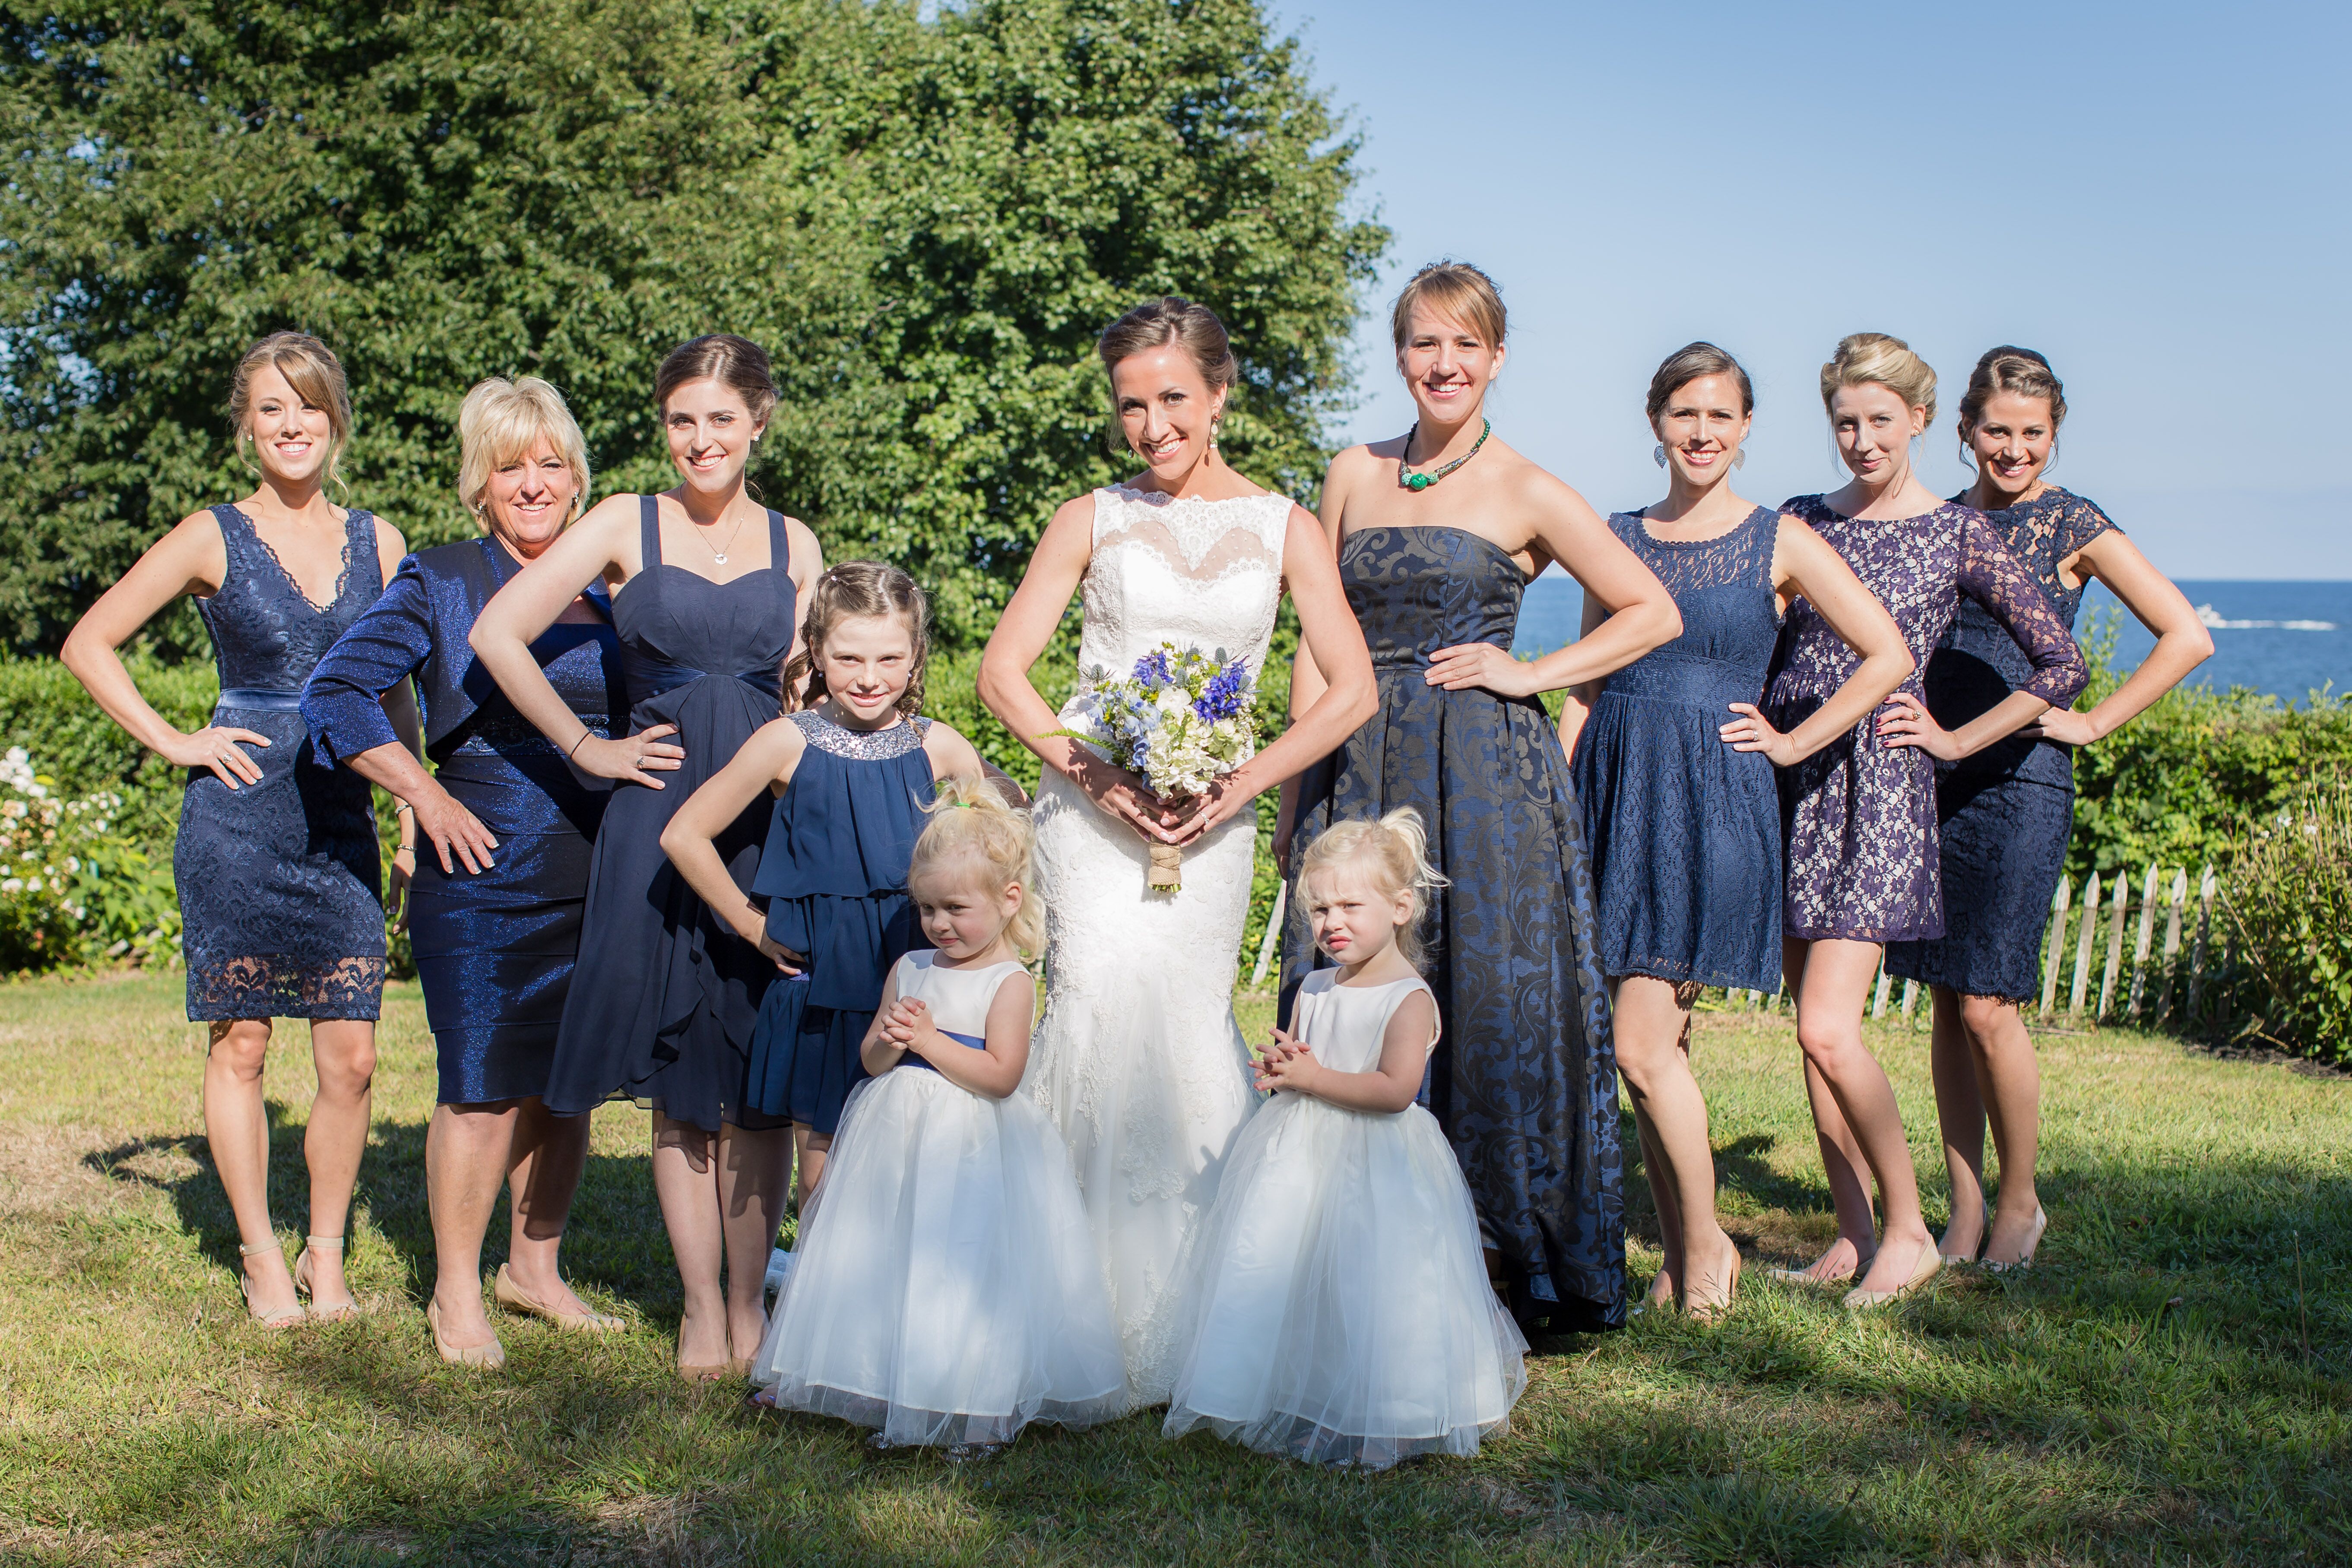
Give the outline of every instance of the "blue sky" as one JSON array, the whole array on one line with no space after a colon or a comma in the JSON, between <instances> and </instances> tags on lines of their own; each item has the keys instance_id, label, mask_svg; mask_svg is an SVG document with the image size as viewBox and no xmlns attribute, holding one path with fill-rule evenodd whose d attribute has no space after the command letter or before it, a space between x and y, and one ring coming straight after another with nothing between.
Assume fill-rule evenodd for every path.
<instances>
[{"instance_id":1,"label":"blue sky","mask_svg":"<svg viewBox=\"0 0 2352 1568\"><path fill-rule=\"evenodd\" d=\"M2352 578L2352 416L2337 391L2352 374L2352 132L2346 120L2352 9L2340 5L1652 6L1376 0L1272 0L1276 25L1300 37L1313 74L1364 139L1362 201L1395 230L1395 247L1360 335L1363 402L1346 426L1355 437L1399 433L1412 416L1389 363L1384 306L1405 272L1442 254L1476 261L1497 276L1512 314L1511 359L1493 409L1499 432L1608 510L1648 502L1664 491L1639 405L1657 361L1691 338L1708 337L1738 353L1757 379L1760 408L1741 489L1764 503L1841 482L1814 388L1819 365L1844 331L1880 329L1907 338L1944 378L1944 407L1925 446L1925 474L1946 493L1964 483L1949 413L1979 352L2005 341L2042 349L2064 378L2072 408L2053 479L2102 502L2168 573L2189 578Z\"/></svg>"}]
</instances>

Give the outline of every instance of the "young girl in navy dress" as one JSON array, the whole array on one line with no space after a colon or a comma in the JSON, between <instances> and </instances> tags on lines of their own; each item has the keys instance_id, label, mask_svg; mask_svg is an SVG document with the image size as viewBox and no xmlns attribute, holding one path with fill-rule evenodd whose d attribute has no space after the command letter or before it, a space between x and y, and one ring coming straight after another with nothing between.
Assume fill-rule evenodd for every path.
<instances>
[{"instance_id":1,"label":"young girl in navy dress","mask_svg":"<svg viewBox=\"0 0 2352 1568\"><path fill-rule=\"evenodd\" d=\"M1525 1384L1523 1337L1489 1284L1472 1197L1449 1142L1430 1111L1414 1102L1441 1026L1435 997L1416 969L1426 889L1436 885L1419 815L1409 808L1328 827L1305 852L1297 888L1319 950L1340 966L1309 973L1297 994L1294 1035L1276 1030L1276 1051L1261 1062L1258 1088L1284 1090L1243 1129L1191 1259L1196 1309L1163 1431L1171 1437L1201 1426L1262 1452L1380 1469L1422 1453L1475 1454L1483 1437L1502 1431Z\"/></svg>"},{"instance_id":2,"label":"young girl in navy dress","mask_svg":"<svg viewBox=\"0 0 2352 1568\"><path fill-rule=\"evenodd\" d=\"M919 717L928 641L928 600L904 571L869 560L835 565L817 581L804 623L804 649L784 670L788 693L806 680L805 707L766 724L675 816L661 842L679 871L718 915L790 977L766 989L750 1038L746 1103L793 1124L801 1141L800 1201L809 1203L847 1095L862 1076L857 1053L897 957L924 944L906 893L908 863L938 776L983 772L973 746L950 727ZM749 896L728 877L712 840L765 790L777 796Z\"/></svg>"},{"instance_id":3,"label":"young girl in navy dress","mask_svg":"<svg viewBox=\"0 0 2352 1568\"><path fill-rule=\"evenodd\" d=\"M1066 1146L1041 1108L1015 1092L1027 1062L1035 992L1020 953L1043 948L1043 910L1030 900L1032 829L975 771L943 782L908 876L929 949L898 958L861 1047L867 1080L852 1092L840 1124L840 1149L814 1212L805 1210L800 1260L785 1284L752 1370L759 1404L836 1416L877 1429L877 1446L946 1445L951 1458L977 1457L1010 1441L1032 1420L1081 1426L1118 1415L1129 1406L1124 1357L1105 1277Z\"/></svg>"}]
</instances>

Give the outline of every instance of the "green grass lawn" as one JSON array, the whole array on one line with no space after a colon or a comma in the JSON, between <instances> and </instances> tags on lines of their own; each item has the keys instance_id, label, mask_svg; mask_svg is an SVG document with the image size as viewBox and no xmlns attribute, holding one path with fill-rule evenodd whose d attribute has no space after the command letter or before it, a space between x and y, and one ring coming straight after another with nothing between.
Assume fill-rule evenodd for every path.
<instances>
[{"instance_id":1,"label":"green grass lawn","mask_svg":"<svg viewBox=\"0 0 2352 1568\"><path fill-rule=\"evenodd\" d=\"M1695 1056L1712 1103L1727 1222L1751 1261L1737 1311L1716 1327L1646 1316L1624 1334L1542 1345L1511 1433L1472 1461L1431 1460L1373 1478L1268 1461L1199 1436L1168 1445L1148 1415L1082 1436L1034 1430L1004 1460L959 1469L927 1453L873 1453L844 1425L747 1413L732 1390L685 1388L669 1374L678 1296L648 1179L643 1113L603 1110L567 1255L583 1295L631 1319L631 1331L597 1342L509 1320L503 1373L466 1374L436 1362L420 1312L432 1265L421 1166L433 1066L415 987L392 989L352 1266L370 1318L273 1335L246 1323L233 1281L235 1234L198 1135L199 1031L181 1021L179 980L165 976L0 986L0 1559L10 1563L1848 1563L2342 1562L2352 1556L2351 1079L2208 1058L2170 1041L2116 1031L2045 1035L2047 1241L2031 1274L1953 1276L1886 1314L1850 1319L1828 1297L1765 1283L1759 1264L1805 1258L1833 1231L1785 1016L1703 1016ZM276 1212L299 1232L308 1057L297 1025L273 1064ZM1922 1033L1874 1037L1896 1079L1937 1223L1941 1187ZM1629 1178L1635 1289L1656 1260L1644 1189Z\"/></svg>"}]
</instances>

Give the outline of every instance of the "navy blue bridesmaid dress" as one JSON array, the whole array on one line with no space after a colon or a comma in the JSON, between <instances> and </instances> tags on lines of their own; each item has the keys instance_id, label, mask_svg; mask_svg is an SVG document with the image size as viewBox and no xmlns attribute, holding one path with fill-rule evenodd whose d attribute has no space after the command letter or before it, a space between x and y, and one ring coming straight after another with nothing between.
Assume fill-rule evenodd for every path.
<instances>
[{"instance_id":1,"label":"navy blue bridesmaid dress","mask_svg":"<svg viewBox=\"0 0 2352 1568\"><path fill-rule=\"evenodd\" d=\"M379 849L370 784L315 754L300 712L301 689L321 658L383 587L372 513L354 510L346 514L342 564L333 599L323 608L311 603L236 506L212 507L226 548L226 570L219 592L196 603L212 639L222 689L214 721L267 735L269 746L242 748L262 771L261 782L231 790L210 769L190 769L173 863L184 922L188 1016L193 1022L256 1019L375 1020L379 1015L386 954Z\"/></svg>"},{"instance_id":2,"label":"navy blue bridesmaid dress","mask_svg":"<svg viewBox=\"0 0 2352 1568\"><path fill-rule=\"evenodd\" d=\"M675 810L730 761L754 731L778 716L781 668L793 644L798 618L784 519L768 512L772 565L719 584L662 559L656 498L641 497L642 570L617 591L612 601L630 701L627 733L670 722L686 754L679 770L660 773L661 790L625 784L614 789L593 854L578 966L563 1008L544 1103L559 1115L584 1112L618 1095L714 1134L725 1124L766 1131L782 1123L746 1100L749 1044L761 1000L778 973L772 962L714 917L671 865L658 840ZM755 801L714 843L737 886L750 889L764 830L762 804Z\"/></svg>"},{"instance_id":3,"label":"navy blue bridesmaid dress","mask_svg":"<svg viewBox=\"0 0 2352 1568\"><path fill-rule=\"evenodd\" d=\"M806 710L790 715L808 745L784 794L777 802L751 889L769 898L767 931L774 942L809 959L803 973L772 984L761 1005L751 1046L750 1103L828 1137L837 1127L847 1094L865 1078L858 1053L892 967L906 952L929 948L907 892L908 868L936 787L923 737L931 721L917 718L875 731L852 731Z\"/></svg>"},{"instance_id":4,"label":"navy blue bridesmaid dress","mask_svg":"<svg viewBox=\"0 0 2352 1568\"><path fill-rule=\"evenodd\" d=\"M1760 703L1781 620L1771 576L1780 515L1759 507L1731 531L1710 540L1656 539L1639 512L1615 514L1609 524L1672 593L1684 622L1682 635L1611 676L1580 733L1571 772L1592 863L1601 966L1608 976L1643 975L1676 982L1777 992L1780 974L1781 855L1779 799L1773 766L1762 753L1736 752L1718 734L1733 702Z\"/></svg>"},{"instance_id":5,"label":"navy blue bridesmaid dress","mask_svg":"<svg viewBox=\"0 0 2352 1568\"><path fill-rule=\"evenodd\" d=\"M303 695L303 711L320 758L340 762L395 741L379 699L405 677L417 679L427 749L438 784L487 826L499 843L488 869L444 871L431 844L421 843L409 893L411 945L436 1045L440 1103L479 1104L540 1096L546 1087L560 1018L577 958L592 848L613 786L572 769L557 747L517 712L474 656L467 638L484 605L521 566L501 543L487 537L422 551L405 558L383 595L321 660ZM530 650L575 717L599 736L625 706L618 645L601 584L585 594L596 622L557 622Z\"/></svg>"},{"instance_id":6,"label":"navy blue bridesmaid dress","mask_svg":"<svg viewBox=\"0 0 2352 1568\"><path fill-rule=\"evenodd\" d=\"M1433 650L1480 640L1508 648L1527 582L1512 556L1493 542L1457 528L1430 526L1360 529L1342 539L1338 558L1345 593L1370 648L1381 707L1339 750L1302 774L1296 853L1330 824L1414 806L1429 830L1429 852L1449 884L1434 891L1426 974L1444 1024L1423 1093L1465 1169L1486 1244L1499 1250L1512 1276L1514 1315L1562 1331L1621 1327L1624 1321L1624 1247L1617 1076L1582 827L1558 731L1537 700L1433 687L1424 679ZM1307 973L1328 963L1313 946L1303 910L1294 904L1285 931L1284 1016Z\"/></svg>"}]
</instances>

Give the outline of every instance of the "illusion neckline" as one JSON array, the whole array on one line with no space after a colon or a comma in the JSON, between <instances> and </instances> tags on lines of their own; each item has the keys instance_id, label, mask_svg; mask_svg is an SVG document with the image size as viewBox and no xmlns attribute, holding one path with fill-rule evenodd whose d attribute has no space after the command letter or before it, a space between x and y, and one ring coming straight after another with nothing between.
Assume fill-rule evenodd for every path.
<instances>
[{"instance_id":1,"label":"illusion neckline","mask_svg":"<svg viewBox=\"0 0 2352 1568\"><path fill-rule=\"evenodd\" d=\"M1779 516L1770 510L1759 505L1751 508L1751 511L1721 533L1698 539L1680 540L1662 538L1652 531L1645 508L1634 510L1630 515L1641 531L1647 542L1667 549L1699 548L1721 543L1737 536L1744 530L1755 525L1759 512Z\"/></svg>"},{"instance_id":2,"label":"illusion neckline","mask_svg":"<svg viewBox=\"0 0 2352 1568\"><path fill-rule=\"evenodd\" d=\"M1219 498L1175 496L1161 490L1146 489L1123 481L1105 487L1108 490L1155 505L1187 505L1206 507L1265 501L1277 499L1276 492L1262 491L1254 495ZM1290 498L1279 497L1286 502Z\"/></svg>"}]
</instances>

